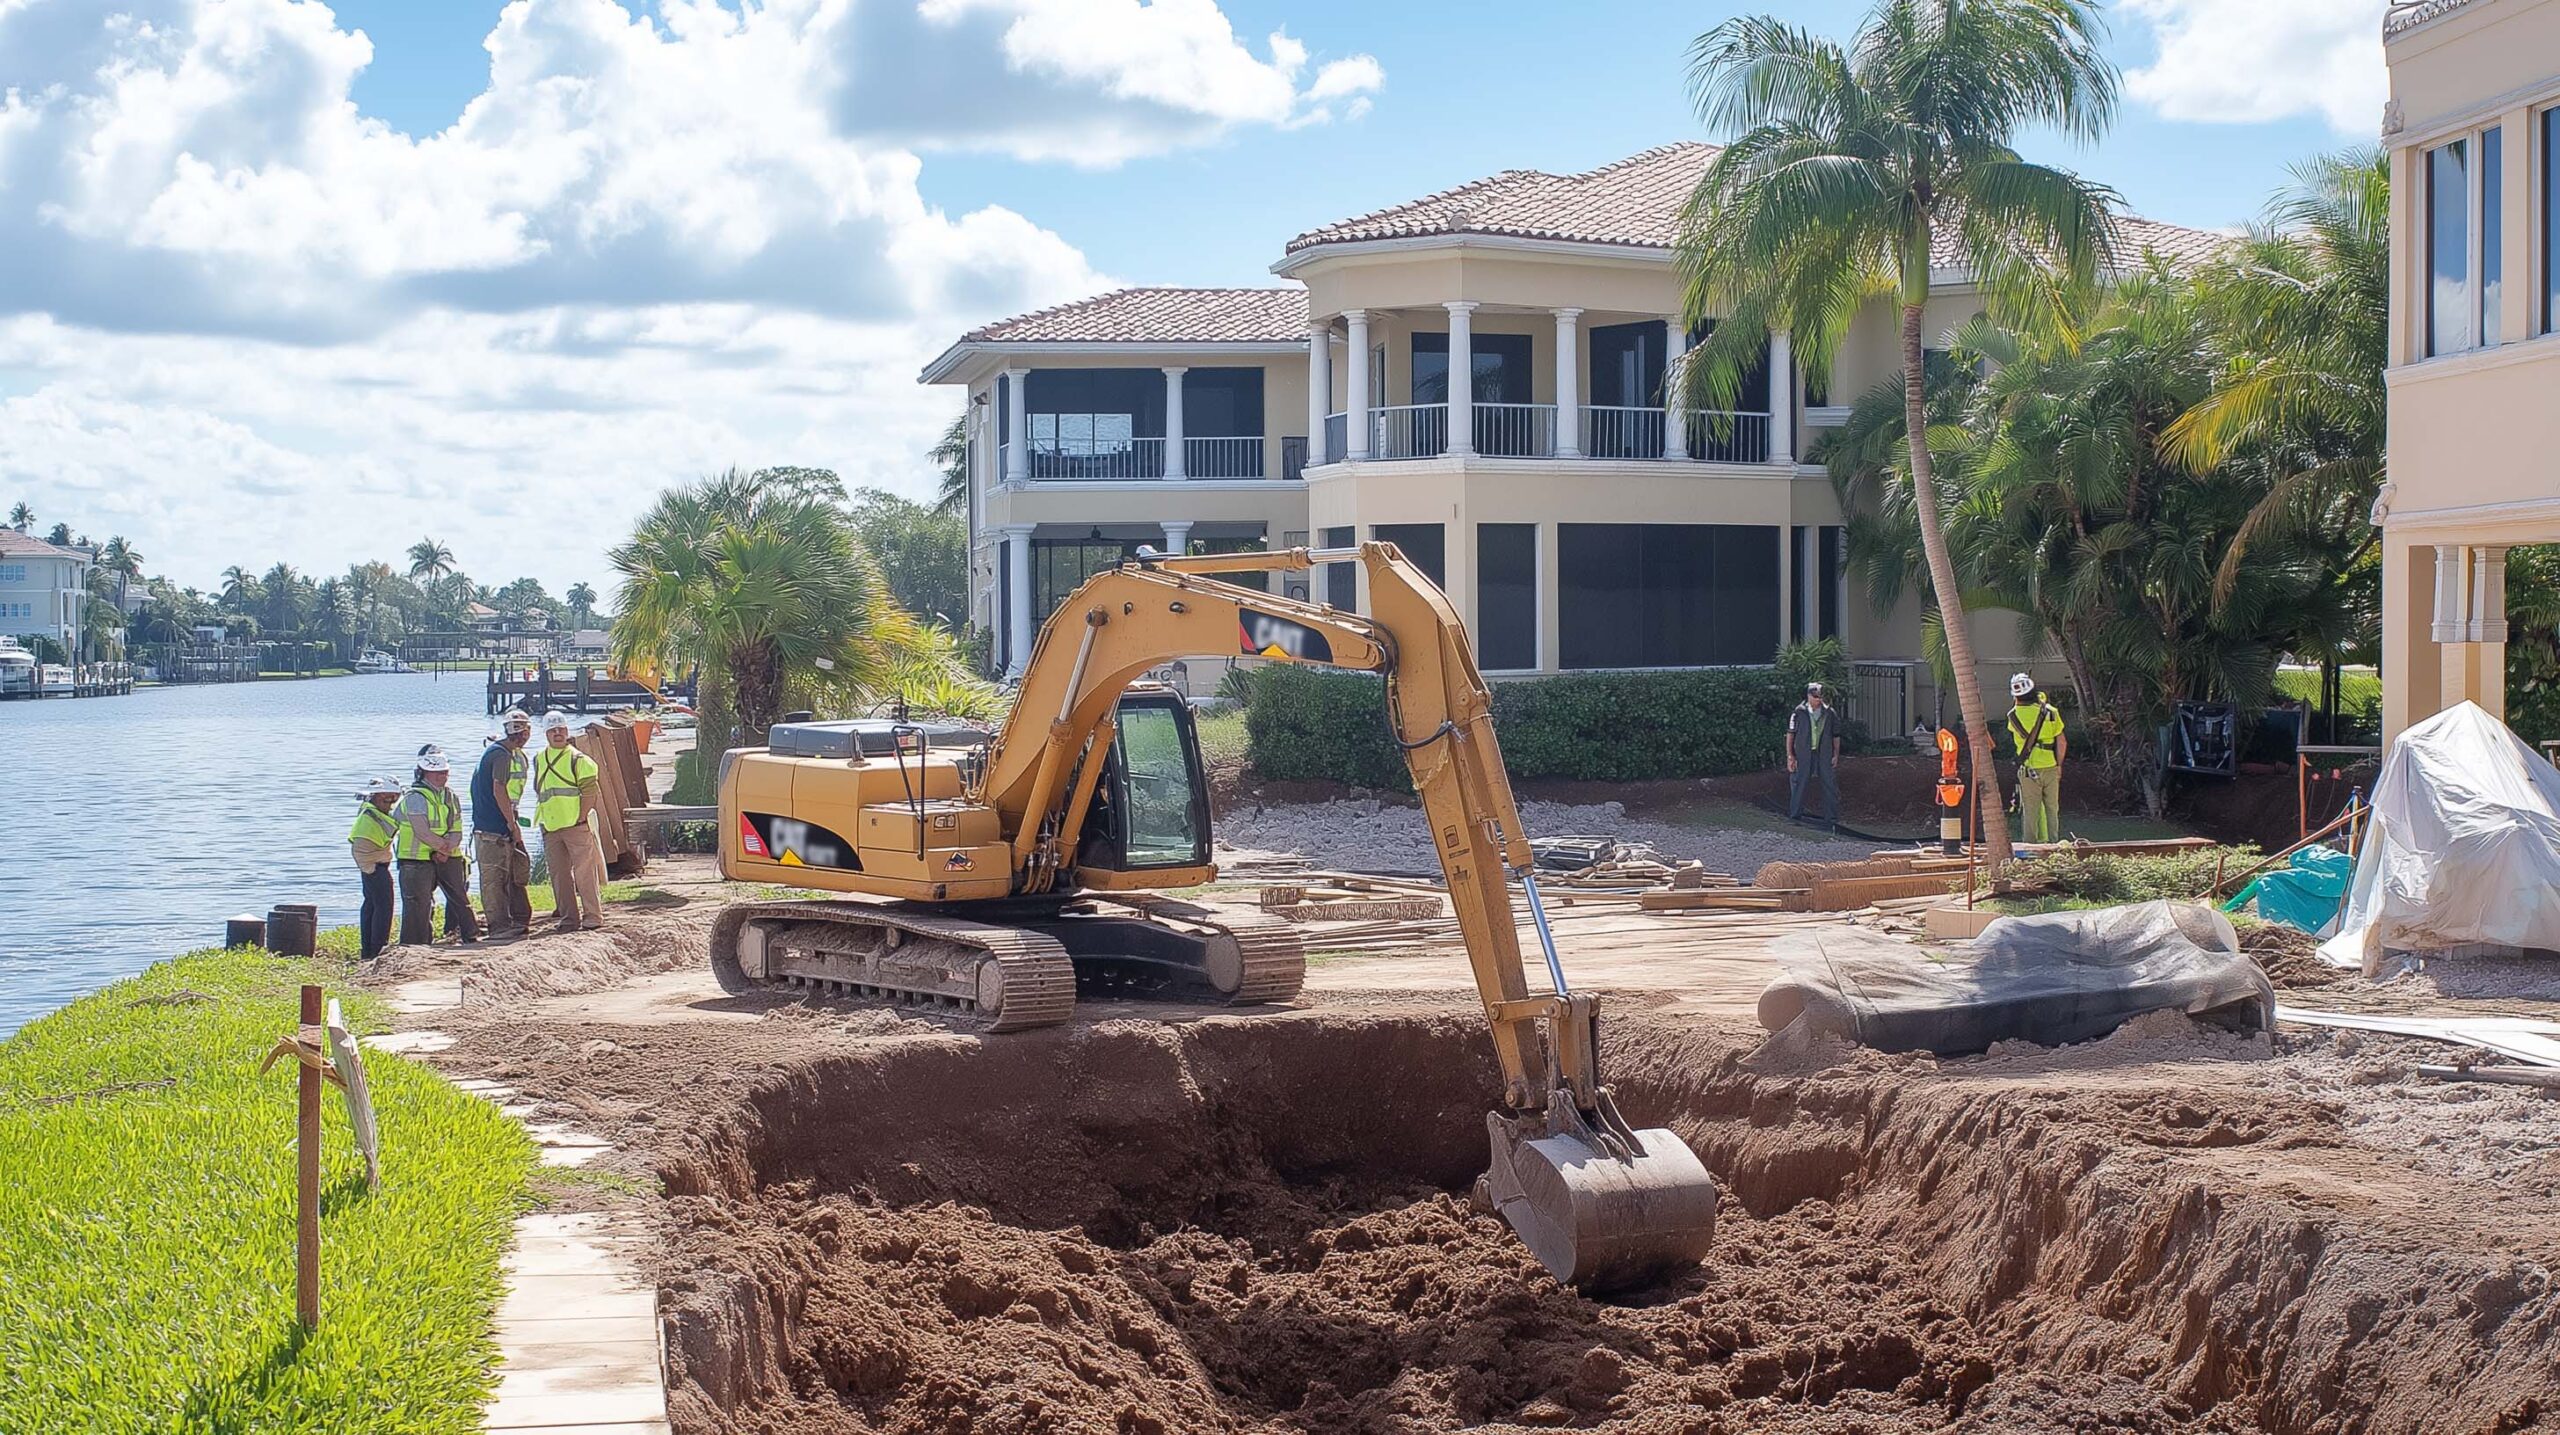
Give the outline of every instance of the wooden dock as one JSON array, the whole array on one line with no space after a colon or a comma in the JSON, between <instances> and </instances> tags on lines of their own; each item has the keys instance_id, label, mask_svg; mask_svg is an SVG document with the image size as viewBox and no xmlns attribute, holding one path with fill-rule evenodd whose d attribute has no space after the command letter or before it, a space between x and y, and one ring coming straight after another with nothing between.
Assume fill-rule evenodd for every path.
<instances>
[{"instance_id":1,"label":"wooden dock","mask_svg":"<svg viewBox=\"0 0 2560 1435\"><path fill-rule=\"evenodd\" d=\"M692 703L696 685L694 676L656 688L633 680L610 676L607 669L595 664L556 665L546 659L530 663L490 662L487 672L486 711L493 716L515 706L534 712L561 710L585 713Z\"/></svg>"},{"instance_id":2,"label":"wooden dock","mask_svg":"<svg viewBox=\"0 0 2560 1435\"><path fill-rule=\"evenodd\" d=\"M76 669L71 683L39 684L0 688L0 700L14 700L48 698L83 698L128 695L135 689L129 664L86 664Z\"/></svg>"}]
</instances>

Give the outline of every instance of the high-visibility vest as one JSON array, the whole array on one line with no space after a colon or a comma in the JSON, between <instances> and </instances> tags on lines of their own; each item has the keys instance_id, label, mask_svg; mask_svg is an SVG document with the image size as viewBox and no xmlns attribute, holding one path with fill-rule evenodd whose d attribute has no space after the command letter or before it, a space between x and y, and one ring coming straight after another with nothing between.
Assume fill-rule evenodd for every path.
<instances>
[{"instance_id":1,"label":"high-visibility vest","mask_svg":"<svg viewBox=\"0 0 2560 1435\"><path fill-rule=\"evenodd\" d=\"M506 804L511 813L517 810L528 780L530 765L526 751L510 746L507 753L508 769L504 782Z\"/></svg>"},{"instance_id":2,"label":"high-visibility vest","mask_svg":"<svg viewBox=\"0 0 2560 1435\"><path fill-rule=\"evenodd\" d=\"M2056 747L2065 727L2060 714L2049 703L2039 702L2031 707L2013 707L2008 724L2022 767L2038 770L2056 767L2061 760ZM2021 717L2032 714L2033 726L2029 727Z\"/></svg>"},{"instance_id":3,"label":"high-visibility vest","mask_svg":"<svg viewBox=\"0 0 2560 1435\"><path fill-rule=\"evenodd\" d=\"M576 826L580 816L580 785L595 779L599 771L593 760L573 747L545 747L535 760L537 800L536 822L547 833Z\"/></svg>"},{"instance_id":4,"label":"high-visibility vest","mask_svg":"<svg viewBox=\"0 0 2560 1435\"><path fill-rule=\"evenodd\" d=\"M428 834L440 838L457 834L461 828L461 804L450 788L439 790L420 784L410 789L410 795L424 797L429 817ZM442 854L428 845L405 817L406 802L404 798L404 819L400 827L397 854L401 860L414 861L430 860Z\"/></svg>"},{"instance_id":5,"label":"high-visibility vest","mask_svg":"<svg viewBox=\"0 0 2560 1435\"><path fill-rule=\"evenodd\" d=\"M366 841L392 848L398 842L402 831L401 825L394 813L378 808L370 800L360 802L349 836L349 842Z\"/></svg>"}]
</instances>

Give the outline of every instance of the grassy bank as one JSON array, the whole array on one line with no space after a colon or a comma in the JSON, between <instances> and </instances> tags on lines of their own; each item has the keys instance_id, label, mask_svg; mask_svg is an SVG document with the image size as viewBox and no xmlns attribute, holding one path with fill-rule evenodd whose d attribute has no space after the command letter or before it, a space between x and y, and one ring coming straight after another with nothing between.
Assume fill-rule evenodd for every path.
<instances>
[{"instance_id":1,"label":"grassy bank","mask_svg":"<svg viewBox=\"0 0 2560 1435\"><path fill-rule=\"evenodd\" d=\"M504 1246L535 1161L528 1138L494 1109L402 1059L377 1054L367 1061L383 1146L384 1184L369 1192L334 1088L325 1106L322 1324L304 1341L293 1323L294 1080L289 1062L259 1076L257 1061L294 1023L298 982L335 983L337 965L215 950L173 959L29 1025L0 1048L0 1320L0 1431L463 1432L477 1429ZM382 1025L370 998L353 998L350 1016L360 1030Z\"/></svg>"}]
</instances>

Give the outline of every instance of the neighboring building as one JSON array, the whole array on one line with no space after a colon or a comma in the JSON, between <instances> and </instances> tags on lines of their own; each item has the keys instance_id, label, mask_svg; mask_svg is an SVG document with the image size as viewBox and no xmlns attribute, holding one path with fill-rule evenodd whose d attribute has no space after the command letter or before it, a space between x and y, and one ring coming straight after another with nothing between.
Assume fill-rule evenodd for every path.
<instances>
[{"instance_id":1,"label":"neighboring building","mask_svg":"<svg viewBox=\"0 0 2560 1435\"><path fill-rule=\"evenodd\" d=\"M31 537L16 528L0 527L0 632L24 640L40 635L60 645L64 654L77 654L83 603L87 601L91 555L77 548L60 547Z\"/></svg>"},{"instance_id":2,"label":"neighboring building","mask_svg":"<svg viewBox=\"0 0 2560 1435\"><path fill-rule=\"evenodd\" d=\"M922 379L968 389L972 611L1005 667L1018 670L1038 621L1083 578L1144 546L1200 551L1390 540L1440 581L1469 625L1482 668L1494 674L1764 664L1789 640L1838 635L1859 658L1918 656L1918 606L1873 614L1844 578L1842 513L1826 473L1802 459L1820 430L1844 420L1849 399L1898 370L1897 318L1884 303L1855 322L1827 383L1808 384L1777 333L1731 414L1684 413L1665 405L1665 379L1688 344L1672 251L1677 215L1714 147L1679 143L1573 176L1517 170L1296 236L1273 271L1302 288L1124 290L974 329L926 368ZM1994 691L2025 656L2012 618L1987 613L1976 623L1978 656ZM1364 603L1356 564L1287 578L1292 593L1346 608ZM1954 328L1981 306L1951 259L1927 315L1932 335ZM2134 242L2180 260L2205 252L2221 236L2128 219Z\"/></svg>"},{"instance_id":3,"label":"neighboring building","mask_svg":"<svg viewBox=\"0 0 2560 1435\"><path fill-rule=\"evenodd\" d=\"M2383 530L2383 681L2386 736L2466 698L2504 716L2505 560L2509 547L2560 541L2560 253L2552 243L2560 234L2560 0L2429 0L2395 9L2384 22L2391 91L2383 127L2391 150L2392 252L2387 484L2375 515Z\"/></svg>"}]
</instances>

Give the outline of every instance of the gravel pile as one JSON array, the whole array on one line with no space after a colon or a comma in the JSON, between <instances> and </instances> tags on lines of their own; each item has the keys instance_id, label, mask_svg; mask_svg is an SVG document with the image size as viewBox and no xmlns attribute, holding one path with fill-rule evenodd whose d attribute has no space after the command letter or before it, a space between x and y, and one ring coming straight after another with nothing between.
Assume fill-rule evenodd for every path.
<instances>
[{"instance_id":1,"label":"gravel pile","mask_svg":"<svg viewBox=\"0 0 2560 1435\"><path fill-rule=\"evenodd\" d=\"M1217 856L1223 864L1263 854L1296 854L1323 868L1384 872L1435 873L1439 863L1420 809L1362 798L1316 804L1245 805L1220 817L1218 824ZM1766 861L1840 861L1867 855L1877 844L1853 839L1830 838L1810 830L1770 831L1744 827L1693 826L1629 818L1619 802L1583 805L1530 801L1521 804L1522 816L1532 838L1598 834L1650 843L1670 860L1693 859L1747 881Z\"/></svg>"}]
</instances>

